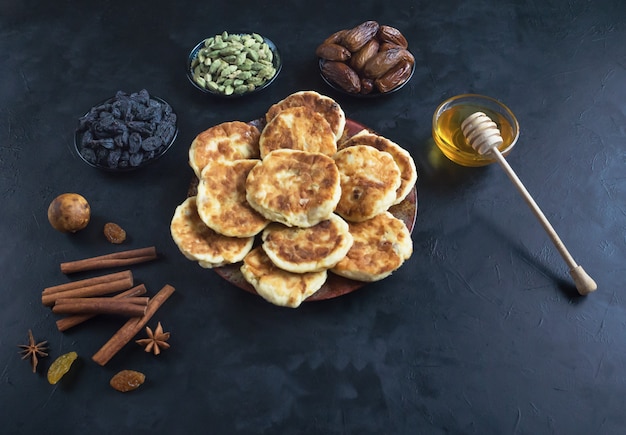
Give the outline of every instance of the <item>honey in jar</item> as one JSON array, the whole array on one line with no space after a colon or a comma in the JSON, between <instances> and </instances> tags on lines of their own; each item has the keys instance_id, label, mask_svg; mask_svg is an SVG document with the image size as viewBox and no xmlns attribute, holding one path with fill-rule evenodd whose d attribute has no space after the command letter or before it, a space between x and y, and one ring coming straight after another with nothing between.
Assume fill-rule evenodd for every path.
<instances>
[{"instance_id":1,"label":"honey in jar","mask_svg":"<svg viewBox=\"0 0 626 435\"><path fill-rule=\"evenodd\" d=\"M483 166L496 161L489 155L480 155L468 144L461 130L461 123L470 115L476 112L483 112L496 123L500 131L503 141L499 148L503 155L507 155L515 144L519 135L519 125L513 113L501 103L489 97L470 94L465 94L454 97L443 102L437 109L433 117L433 137L437 145L446 157L458 164L465 166Z\"/></svg>"}]
</instances>

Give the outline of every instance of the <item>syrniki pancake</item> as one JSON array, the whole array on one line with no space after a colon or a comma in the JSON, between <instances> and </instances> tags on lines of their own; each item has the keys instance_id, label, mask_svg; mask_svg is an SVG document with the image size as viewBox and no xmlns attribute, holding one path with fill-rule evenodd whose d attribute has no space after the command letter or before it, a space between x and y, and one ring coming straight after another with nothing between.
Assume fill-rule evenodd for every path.
<instances>
[{"instance_id":1,"label":"syrniki pancake","mask_svg":"<svg viewBox=\"0 0 626 435\"><path fill-rule=\"evenodd\" d=\"M258 294L270 303L280 306L296 308L307 298L319 290L324 284L327 278L327 270L298 274L279 269L265 253L261 247L256 247L246 256L240 269L243 276L255 289Z\"/></svg>"},{"instance_id":2,"label":"syrniki pancake","mask_svg":"<svg viewBox=\"0 0 626 435\"><path fill-rule=\"evenodd\" d=\"M351 233L354 239L353 245L347 254L331 271L338 275L355 280L370 282L381 280L396 270L411 256L413 249L410 233L403 221L395 217L390 212L384 212L367 221L349 223Z\"/></svg>"},{"instance_id":3,"label":"syrniki pancake","mask_svg":"<svg viewBox=\"0 0 626 435\"><path fill-rule=\"evenodd\" d=\"M332 158L322 154L286 149L280 149L272 152L251 170L246 181L246 198L250 205L269 220L282 223L288 226L309 227L329 218L339 201L341 194L339 172Z\"/></svg>"},{"instance_id":4,"label":"syrniki pancake","mask_svg":"<svg viewBox=\"0 0 626 435\"><path fill-rule=\"evenodd\" d=\"M394 142L382 136L369 132L366 130L362 130L340 145L341 149L351 146L358 145L369 145L379 150L390 153L400 170L401 176L401 184L396 193L396 198L393 204L398 204L404 200L414 186L417 180L417 170L413 159L409 152Z\"/></svg>"},{"instance_id":5,"label":"syrniki pancake","mask_svg":"<svg viewBox=\"0 0 626 435\"><path fill-rule=\"evenodd\" d=\"M341 197L335 212L348 221L357 222L367 220L388 209L394 202L396 198L396 191L401 183L400 171L391 154L366 145L356 145L339 150L334 157L335 162L340 173Z\"/></svg>"},{"instance_id":6,"label":"syrniki pancake","mask_svg":"<svg viewBox=\"0 0 626 435\"><path fill-rule=\"evenodd\" d=\"M331 98L314 91L300 91L292 94L270 107L266 114L266 120L268 123L281 111L287 108L305 106L321 114L328 122L333 132L336 141L338 141L343 137L346 121L345 113L339 104Z\"/></svg>"},{"instance_id":7,"label":"syrniki pancake","mask_svg":"<svg viewBox=\"0 0 626 435\"><path fill-rule=\"evenodd\" d=\"M262 248L276 266L285 270L296 273L301 273L319 271L333 267L345 256L352 245L353 238L349 231L349 227L345 220L333 213L330 218L309 228L287 227L281 224L275 223L270 224L263 232L262 237L263 242Z\"/></svg>"},{"instance_id":8,"label":"syrniki pancake","mask_svg":"<svg viewBox=\"0 0 626 435\"><path fill-rule=\"evenodd\" d=\"M196 196L188 198L176 208L170 227L172 238L185 257L191 260L196 261L204 268L212 268L241 261L252 248L254 241L254 237L240 238L227 237L217 233L205 225L198 215L196 204Z\"/></svg>"},{"instance_id":9,"label":"syrniki pancake","mask_svg":"<svg viewBox=\"0 0 626 435\"><path fill-rule=\"evenodd\" d=\"M265 228L269 221L253 209L246 200L246 191L245 187L246 179L250 171L260 160L247 159L234 161L218 160L210 161L205 167L201 175L198 187L196 202L199 216L206 225L220 234L231 237L250 237L256 235Z\"/></svg>"},{"instance_id":10,"label":"syrniki pancake","mask_svg":"<svg viewBox=\"0 0 626 435\"><path fill-rule=\"evenodd\" d=\"M284 109L277 114L264 128L259 139L260 155L262 159L272 151L279 149L292 149L313 152L317 152L331 156L337 151L337 142L329 124L322 115L305 106Z\"/></svg>"},{"instance_id":11,"label":"syrniki pancake","mask_svg":"<svg viewBox=\"0 0 626 435\"><path fill-rule=\"evenodd\" d=\"M257 127L240 121L232 121L219 124L208 129L202 132L195 137L189 149L189 163L199 179L203 169L209 161L221 159L229 160L244 159L252 159L259 158L259 142L260 132Z\"/></svg>"}]
</instances>

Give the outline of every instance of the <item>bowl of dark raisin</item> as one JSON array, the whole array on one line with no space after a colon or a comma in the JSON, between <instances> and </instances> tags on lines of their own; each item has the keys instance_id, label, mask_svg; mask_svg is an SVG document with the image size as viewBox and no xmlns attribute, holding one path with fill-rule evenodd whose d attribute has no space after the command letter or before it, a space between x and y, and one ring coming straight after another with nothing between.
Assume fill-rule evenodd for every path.
<instances>
[{"instance_id":1,"label":"bowl of dark raisin","mask_svg":"<svg viewBox=\"0 0 626 435\"><path fill-rule=\"evenodd\" d=\"M75 149L80 158L90 166L112 172L125 172L143 168L165 154L173 144L177 135L177 116L168 102L143 90L129 94L120 90L112 97L94 106L80 118L75 134Z\"/></svg>"}]
</instances>

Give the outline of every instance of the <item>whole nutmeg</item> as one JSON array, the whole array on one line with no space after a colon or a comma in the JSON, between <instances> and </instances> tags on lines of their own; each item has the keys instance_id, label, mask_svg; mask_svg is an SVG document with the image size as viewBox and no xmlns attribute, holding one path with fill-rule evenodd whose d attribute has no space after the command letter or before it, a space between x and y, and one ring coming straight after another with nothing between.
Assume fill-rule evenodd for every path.
<instances>
[{"instance_id":1,"label":"whole nutmeg","mask_svg":"<svg viewBox=\"0 0 626 435\"><path fill-rule=\"evenodd\" d=\"M74 233L86 227L90 220L91 215L90 206L86 199L78 193L65 193L56 197L50 204L48 210L48 219L53 228L61 232L69 232Z\"/></svg>"}]
</instances>

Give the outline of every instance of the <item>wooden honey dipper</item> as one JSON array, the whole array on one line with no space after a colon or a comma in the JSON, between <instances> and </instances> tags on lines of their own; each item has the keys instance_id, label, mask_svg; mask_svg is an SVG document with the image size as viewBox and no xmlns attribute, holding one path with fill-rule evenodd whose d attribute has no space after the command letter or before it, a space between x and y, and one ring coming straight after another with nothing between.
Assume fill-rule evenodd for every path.
<instances>
[{"instance_id":1,"label":"wooden honey dipper","mask_svg":"<svg viewBox=\"0 0 626 435\"><path fill-rule=\"evenodd\" d=\"M483 112L475 112L466 118L461 125L461 129L468 143L481 155L491 154L498 162L521 194L540 222L570 269L569 272L580 295L586 295L596 290L598 286L595 282L573 258L550 223L501 153L498 147L503 141L500 131L496 123Z\"/></svg>"}]
</instances>

